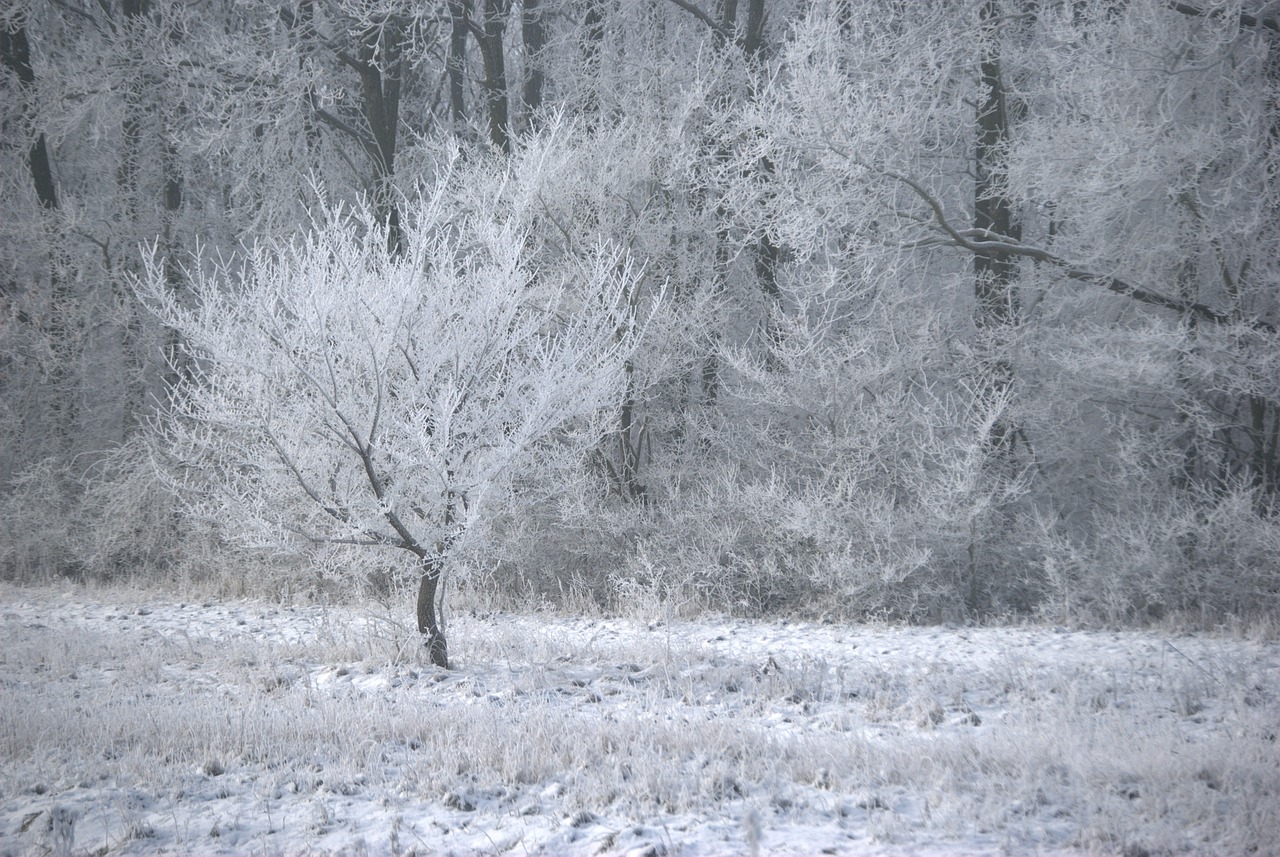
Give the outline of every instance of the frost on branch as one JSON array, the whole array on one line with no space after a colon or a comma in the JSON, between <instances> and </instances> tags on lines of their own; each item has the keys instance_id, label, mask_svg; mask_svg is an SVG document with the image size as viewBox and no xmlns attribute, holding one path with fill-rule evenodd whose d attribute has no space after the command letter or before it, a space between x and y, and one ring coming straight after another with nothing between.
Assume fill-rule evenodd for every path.
<instances>
[{"instance_id":1,"label":"frost on branch","mask_svg":"<svg viewBox=\"0 0 1280 857\"><path fill-rule=\"evenodd\" d=\"M637 276L621 253L600 249L533 271L521 195L500 179L483 192L451 172L430 197L417 200L401 256L388 256L386 238L369 210L333 211L307 235L286 246L259 246L241 267L193 271L195 302L180 306L165 288L160 260L153 260L140 292L162 321L180 331L197 370L176 392L162 427L182 467L192 507L250 546L293 549L314 543L396 548L409 552L420 581L417 622L434 663L447 666L447 652L434 604L448 556L484 512L519 458L547 445L587 448L599 438L597 412L620 401L625 361L634 349Z\"/></svg>"}]
</instances>

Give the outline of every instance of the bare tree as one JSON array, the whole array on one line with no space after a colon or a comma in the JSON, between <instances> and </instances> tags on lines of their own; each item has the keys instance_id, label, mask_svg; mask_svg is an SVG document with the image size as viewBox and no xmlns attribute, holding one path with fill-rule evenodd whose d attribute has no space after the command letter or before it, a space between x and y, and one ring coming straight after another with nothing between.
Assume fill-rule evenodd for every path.
<instances>
[{"instance_id":1,"label":"bare tree","mask_svg":"<svg viewBox=\"0 0 1280 857\"><path fill-rule=\"evenodd\" d=\"M637 340L630 293L637 279L623 257L602 248L564 268L529 267L525 243L528 194L494 197L514 177L507 174L470 198L463 178L455 173L439 183L432 197L416 201L401 255L386 255L387 225L373 212L334 213L309 236L285 246L259 247L243 269L196 276L197 307L184 309L163 286L162 262L154 259L141 292L163 321L181 332L201 370L175 394L165 434L186 468L185 485L195 507L250 545L341 544L399 549L411 555L418 580L417 623L432 662L445 668L449 657L435 602L449 560L522 457L545 445L591 449L600 434L591 417L621 396L626 361Z\"/></svg>"},{"instance_id":2,"label":"bare tree","mask_svg":"<svg viewBox=\"0 0 1280 857\"><path fill-rule=\"evenodd\" d=\"M1056 7L982 3L911 8L885 3L865 15L845 15L821 6L791 32L770 94L751 106L743 136L758 142L741 150L743 172L767 156L778 169L777 200L757 188L738 186L736 209L797 249L791 278L841 277L852 294L881 281L860 312L871 313L899 289L932 296L947 357L912 382L925 390L939 383L986 418L989 451L1005 460L1015 438L1035 437L1035 451L970 483L972 508L1000 497L1022 498L999 516L975 517L965 579L954 594L980 610L996 603L1033 604L1037 585L1028 549L1044 520L1055 536L1041 541L1055 587L1064 586L1063 564L1101 587L1093 566L1127 569L1105 585L1126 594L1107 610L1185 607L1199 598L1184 581L1213 579L1211 602L1234 610L1241 597L1271 599L1259 576L1267 539L1236 538L1274 525L1277 422L1275 188L1274 106L1264 106L1275 47L1271 30L1233 14L1201 14L1151 0L1126 4L1080 3ZM1234 581L1213 572L1228 554L1240 572ZM1156 594L1146 580L1157 574L1165 583Z\"/></svg>"}]
</instances>

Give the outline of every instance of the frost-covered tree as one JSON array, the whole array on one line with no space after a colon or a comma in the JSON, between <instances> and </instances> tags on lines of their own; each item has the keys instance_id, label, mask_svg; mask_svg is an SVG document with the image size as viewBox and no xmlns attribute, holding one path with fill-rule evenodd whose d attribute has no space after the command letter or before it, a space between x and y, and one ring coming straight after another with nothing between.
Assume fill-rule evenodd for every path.
<instances>
[{"instance_id":1,"label":"frost-covered tree","mask_svg":"<svg viewBox=\"0 0 1280 857\"><path fill-rule=\"evenodd\" d=\"M260 264L300 266L343 233L358 251L380 229L395 253L397 224L422 186L452 199L426 232L468 259L462 230L501 223L532 282L591 282L602 247L619 247L669 296L622 368L604 435L571 469L559 455L515 457L509 470L522 492L490 491L492 519L464 516L458 490L427 518L463 521L500 581L556 594L584 581L605 598L647 582L659 596L688 588L717 606L769 611L835 595L850 612L1018 611L1052 604L1109 618L1210 605L1231 610L1278 604L1272 575L1280 478L1280 343L1277 339L1277 24L1272 3L1256 2L953 0L924 4L835 0L520 0L284 0L280 3L15 0L0 10L0 116L8 145L0 146L0 360L1 565L104 569L182 552L159 507L128 526L104 510L159 496L134 477L151 402L186 371L212 372L209 354L166 371L180 340L139 309L127 285L145 242L164 258L170 312L200 313L205 291L230 320L263 311L240 295ZM448 139L475 165L503 155L507 179L435 180ZM205 259L228 259L220 275L192 265L193 291L181 266L199 238ZM336 205L370 209L375 227L337 225ZM243 269L242 243L265 246ZM404 540L382 517L382 537Z\"/></svg>"},{"instance_id":2,"label":"frost-covered tree","mask_svg":"<svg viewBox=\"0 0 1280 857\"><path fill-rule=\"evenodd\" d=\"M536 197L511 173L461 175L455 159L429 195L408 205L402 254L386 253L386 226L369 210L333 211L303 239L255 248L242 268L193 271L195 303L189 307L171 298L158 261L150 266L142 293L165 323L182 332L196 370L175 394L163 424L196 512L222 523L233 538L250 545L346 544L399 549L410 554L419 579L417 622L434 664L447 666L447 649L434 602L450 553L461 545L522 459L537 450L541 458L582 457L599 439L595 413L620 401L626 362L635 345L636 274L623 254L600 245L562 265L531 265L527 237Z\"/></svg>"},{"instance_id":3,"label":"frost-covered tree","mask_svg":"<svg viewBox=\"0 0 1280 857\"><path fill-rule=\"evenodd\" d=\"M774 165L770 187L740 181L731 200L751 227L793 250L780 279L810 291L824 277L845 283L843 297L824 301L825 312L880 313L879 322L837 333L824 346L833 360L851 339L912 329L912 315L883 311L894 306L932 314L939 356L908 384L940 393L937 404L968 402L959 412L993 415L991 438L1009 460L968 485L975 512L997 496L1023 499L975 519L967 558L936 553L932 561L967 565L969 607L1026 606L1067 585L1061 568L1072 564L1076 602L1104 614L1276 603L1264 570L1275 543L1277 392L1275 33L1266 21L1234 4L1210 9L1151 1L1120 4L953 3L908 10L900 5L815 3L790 33L768 91L753 102L740 129L744 176L763 159ZM785 377L767 400L785 413L808 414ZM866 367L847 360L834 376L857 388ZM801 431L790 444L821 459L818 435ZM815 349L801 380L836 370ZM947 424L946 412L914 395L901 400ZM959 463L950 453L920 473L938 472ZM914 441L898 449L899 463L920 450ZM790 301L780 311L798 318L805 302ZM1043 540L1039 526L1052 518L1054 538ZM882 486L903 471L882 468Z\"/></svg>"}]
</instances>

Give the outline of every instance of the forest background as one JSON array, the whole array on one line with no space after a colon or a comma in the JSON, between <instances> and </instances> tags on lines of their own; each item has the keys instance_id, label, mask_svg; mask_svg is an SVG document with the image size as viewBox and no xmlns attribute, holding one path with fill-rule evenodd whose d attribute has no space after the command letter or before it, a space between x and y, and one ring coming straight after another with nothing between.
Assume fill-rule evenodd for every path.
<instances>
[{"instance_id":1,"label":"forest background","mask_svg":"<svg viewBox=\"0 0 1280 857\"><path fill-rule=\"evenodd\" d=\"M516 600L621 609L638 599L744 615L804 613L921 621L1036 616L1069 623L1217 622L1227 615L1275 617L1280 606L1280 307L1280 10L1271 2L969 0L853 3L836 0L286 0L278 1L21 0L4 4L0 88L0 573L6 579L162 580L324 595L450 579Z\"/></svg>"}]
</instances>

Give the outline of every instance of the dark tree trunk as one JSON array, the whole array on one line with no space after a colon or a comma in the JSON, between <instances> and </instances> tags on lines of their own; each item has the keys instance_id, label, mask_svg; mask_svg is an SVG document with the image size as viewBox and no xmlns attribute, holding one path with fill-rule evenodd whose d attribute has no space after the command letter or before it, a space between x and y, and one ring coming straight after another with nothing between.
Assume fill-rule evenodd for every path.
<instances>
[{"instance_id":1,"label":"dark tree trunk","mask_svg":"<svg viewBox=\"0 0 1280 857\"><path fill-rule=\"evenodd\" d=\"M583 20L584 35L582 40L584 67L583 78L587 81L588 93L583 107L588 129L594 131L602 118L600 102L596 88L600 86L601 60L601 47L605 37L604 16L601 5L602 0L587 0L587 8Z\"/></svg>"},{"instance_id":2,"label":"dark tree trunk","mask_svg":"<svg viewBox=\"0 0 1280 857\"><path fill-rule=\"evenodd\" d=\"M765 45L764 36L764 30L767 19L765 8L765 0L749 0L744 32L741 38L741 45L748 58L754 61L762 57Z\"/></svg>"},{"instance_id":3,"label":"dark tree trunk","mask_svg":"<svg viewBox=\"0 0 1280 857\"><path fill-rule=\"evenodd\" d=\"M449 83L451 119L455 133L461 134L467 120L465 100L466 46L470 13L470 0L450 0L449 7L451 29L446 65Z\"/></svg>"},{"instance_id":4,"label":"dark tree trunk","mask_svg":"<svg viewBox=\"0 0 1280 857\"><path fill-rule=\"evenodd\" d=\"M355 69L361 81L361 111L366 125L358 129L322 107L311 93L312 111L317 118L356 141L369 157L372 169L373 203L380 224L386 229L388 254L397 255L403 252L403 231L393 182L398 129L398 116L405 62L402 41L405 23L398 19L388 19L382 27L372 26L360 35L355 58L342 50L336 51L345 64Z\"/></svg>"},{"instance_id":5,"label":"dark tree trunk","mask_svg":"<svg viewBox=\"0 0 1280 857\"><path fill-rule=\"evenodd\" d=\"M421 575L416 607L418 629L432 664L445 669L449 668L446 636L439 623L435 606L443 569L443 561L441 557L428 555L421 558Z\"/></svg>"},{"instance_id":6,"label":"dark tree trunk","mask_svg":"<svg viewBox=\"0 0 1280 857\"><path fill-rule=\"evenodd\" d=\"M148 0L126 0L120 5L125 17L124 26L125 42L133 64L130 76L124 82L121 127L121 153L116 176L122 210L120 216L122 222L133 228L133 240L155 237L156 221L143 222L148 207L143 206L142 194L144 119L155 119L156 103L148 104L144 96L155 95L153 77L145 66L144 44L153 35L148 31L146 17L150 12ZM124 363L125 386L123 414L123 430L126 438L143 430L149 401L142 324L128 281L138 271L127 254L123 257L122 270L109 271L111 290L123 317L120 345Z\"/></svg>"},{"instance_id":7,"label":"dark tree trunk","mask_svg":"<svg viewBox=\"0 0 1280 857\"><path fill-rule=\"evenodd\" d=\"M399 39L395 37L396 27L391 24L382 34L381 55L378 55L379 33L374 30L367 31L361 38L359 73L361 78L363 110L372 138L369 154L373 160L375 207L380 220L387 231L388 252L397 256L403 249L403 238L393 184L403 61Z\"/></svg>"},{"instance_id":8,"label":"dark tree trunk","mask_svg":"<svg viewBox=\"0 0 1280 857\"><path fill-rule=\"evenodd\" d=\"M1000 68L997 27L998 11L994 0L987 0L981 11L984 46L980 69L981 100L978 109L978 135L975 158L975 228L1015 240L1020 237L1009 200L1002 186L1001 169L1003 150L1009 136L1009 114ZM986 351L984 388L992 400L1003 397L1013 386L1013 366L1003 351L1005 334L1018 315L1018 298L1014 283L1016 270L1014 260L1007 255L994 252L977 252L973 258L977 309L975 320ZM992 449L1003 455L1011 450L1016 428L1003 418L993 423L988 440Z\"/></svg>"},{"instance_id":9,"label":"dark tree trunk","mask_svg":"<svg viewBox=\"0 0 1280 857\"><path fill-rule=\"evenodd\" d=\"M714 29L712 34L713 38L713 43L718 51L724 48L727 38L736 30L738 5L737 0L721 0L718 4L719 29Z\"/></svg>"},{"instance_id":10,"label":"dark tree trunk","mask_svg":"<svg viewBox=\"0 0 1280 857\"><path fill-rule=\"evenodd\" d=\"M493 146L506 154L510 154L509 108L503 39L506 26L506 15L510 0L484 0L481 25L471 25L481 52L484 68L483 85L487 99L489 139Z\"/></svg>"},{"instance_id":11,"label":"dark tree trunk","mask_svg":"<svg viewBox=\"0 0 1280 857\"><path fill-rule=\"evenodd\" d=\"M1021 237L1004 184L1004 151L1009 138L1010 114L1000 64L1000 14L996 0L986 0L980 10L980 31L979 102L977 108L977 136L975 150L974 229L1015 241ZM1008 351L1019 311L1014 258L1003 252L981 251L974 254L975 323L979 358L978 395L987 407L1003 407L1015 385L1014 367ZM991 576L996 572L984 550L990 535L976 527L971 528L968 555L966 605L970 611L979 612L988 607L988 595L1001 585ZM1015 472L1014 441L1022 434L1017 424L1002 412L995 417L985 439L991 478L999 483L1012 478ZM992 531L998 531L1000 525L992 524Z\"/></svg>"},{"instance_id":12,"label":"dark tree trunk","mask_svg":"<svg viewBox=\"0 0 1280 857\"><path fill-rule=\"evenodd\" d=\"M29 42L23 26L16 29L0 31L0 52L4 65L13 72L25 90L35 86L34 68L31 63ZM58 209L57 195L45 135L40 132L28 151L28 165L39 201L46 210Z\"/></svg>"},{"instance_id":13,"label":"dark tree trunk","mask_svg":"<svg viewBox=\"0 0 1280 857\"><path fill-rule=\"evenodd\" d=\"M635 395L634 366L629 359L625 364L626 386L623 400L619 413L617 456L617 467L606 455L605 468L619 494L623 499L644 505L648 502L647 486L639 479L648 448L647 429L643 422L637 427L635 415L636 401Z\"/></svg>"},{"instance_id":14,"label":"dark tree trunk","mask_svg":"<svg viewBox=\"0 0 1280 857\"><path fill-rule=\"evenodd\" d=\"M171 294L177 295L181 291L183 279L180 262L181 250L177 236L180 215L184 199L184 175L173 128L167 120L162 127L163 138L161 162L163 177L163 236L165 251L165 280ZM192 368L187 362L180 336L176 329L171 328L165 332L164 344L165 366L164 383L167 392L175 389L180 381L192 378ZM181 40L181 31L173 26L168 35L171 42L177 45ZM180 118L186 114L187 106L180 99L173 107Z\"/></svg>"},{"instance_id":15,"label":"dark tree trunk","mask_svg":"<svg viewBox=\"0 0 1280 857\"><path fill-rule=\"evenodd\" d=\"M541 52L545 44L546 37L545 24L539 0L523 0L522 35L525 57L525 69L522 100L529 127L533 128L533 116L542 107L544 80Z\"/></svg>"},{"instance_id":16,"label":"dark tree trunk","mask_svg":"<svg viewBox=\"0 0 1280 857\"><path fill-rule=\"evenodd\" d=\"M49 374L46 418L57 455L70 453L72 428L78 420L75 368L79 359L79 332L71 321L72 296L58 256L61 251L55 238L50 243L50 301L47 324L44 329L53 353ZM60 207L45 134L39 133L28 149L27 162L40 207L47 212L55 212ZM20 87L29 92L34 88L35 80L28 38L24 27L0 30L0 60L18 79ZM18 320L32 322L32 316L19 311Z\"/></svg>"}]
</instances>

